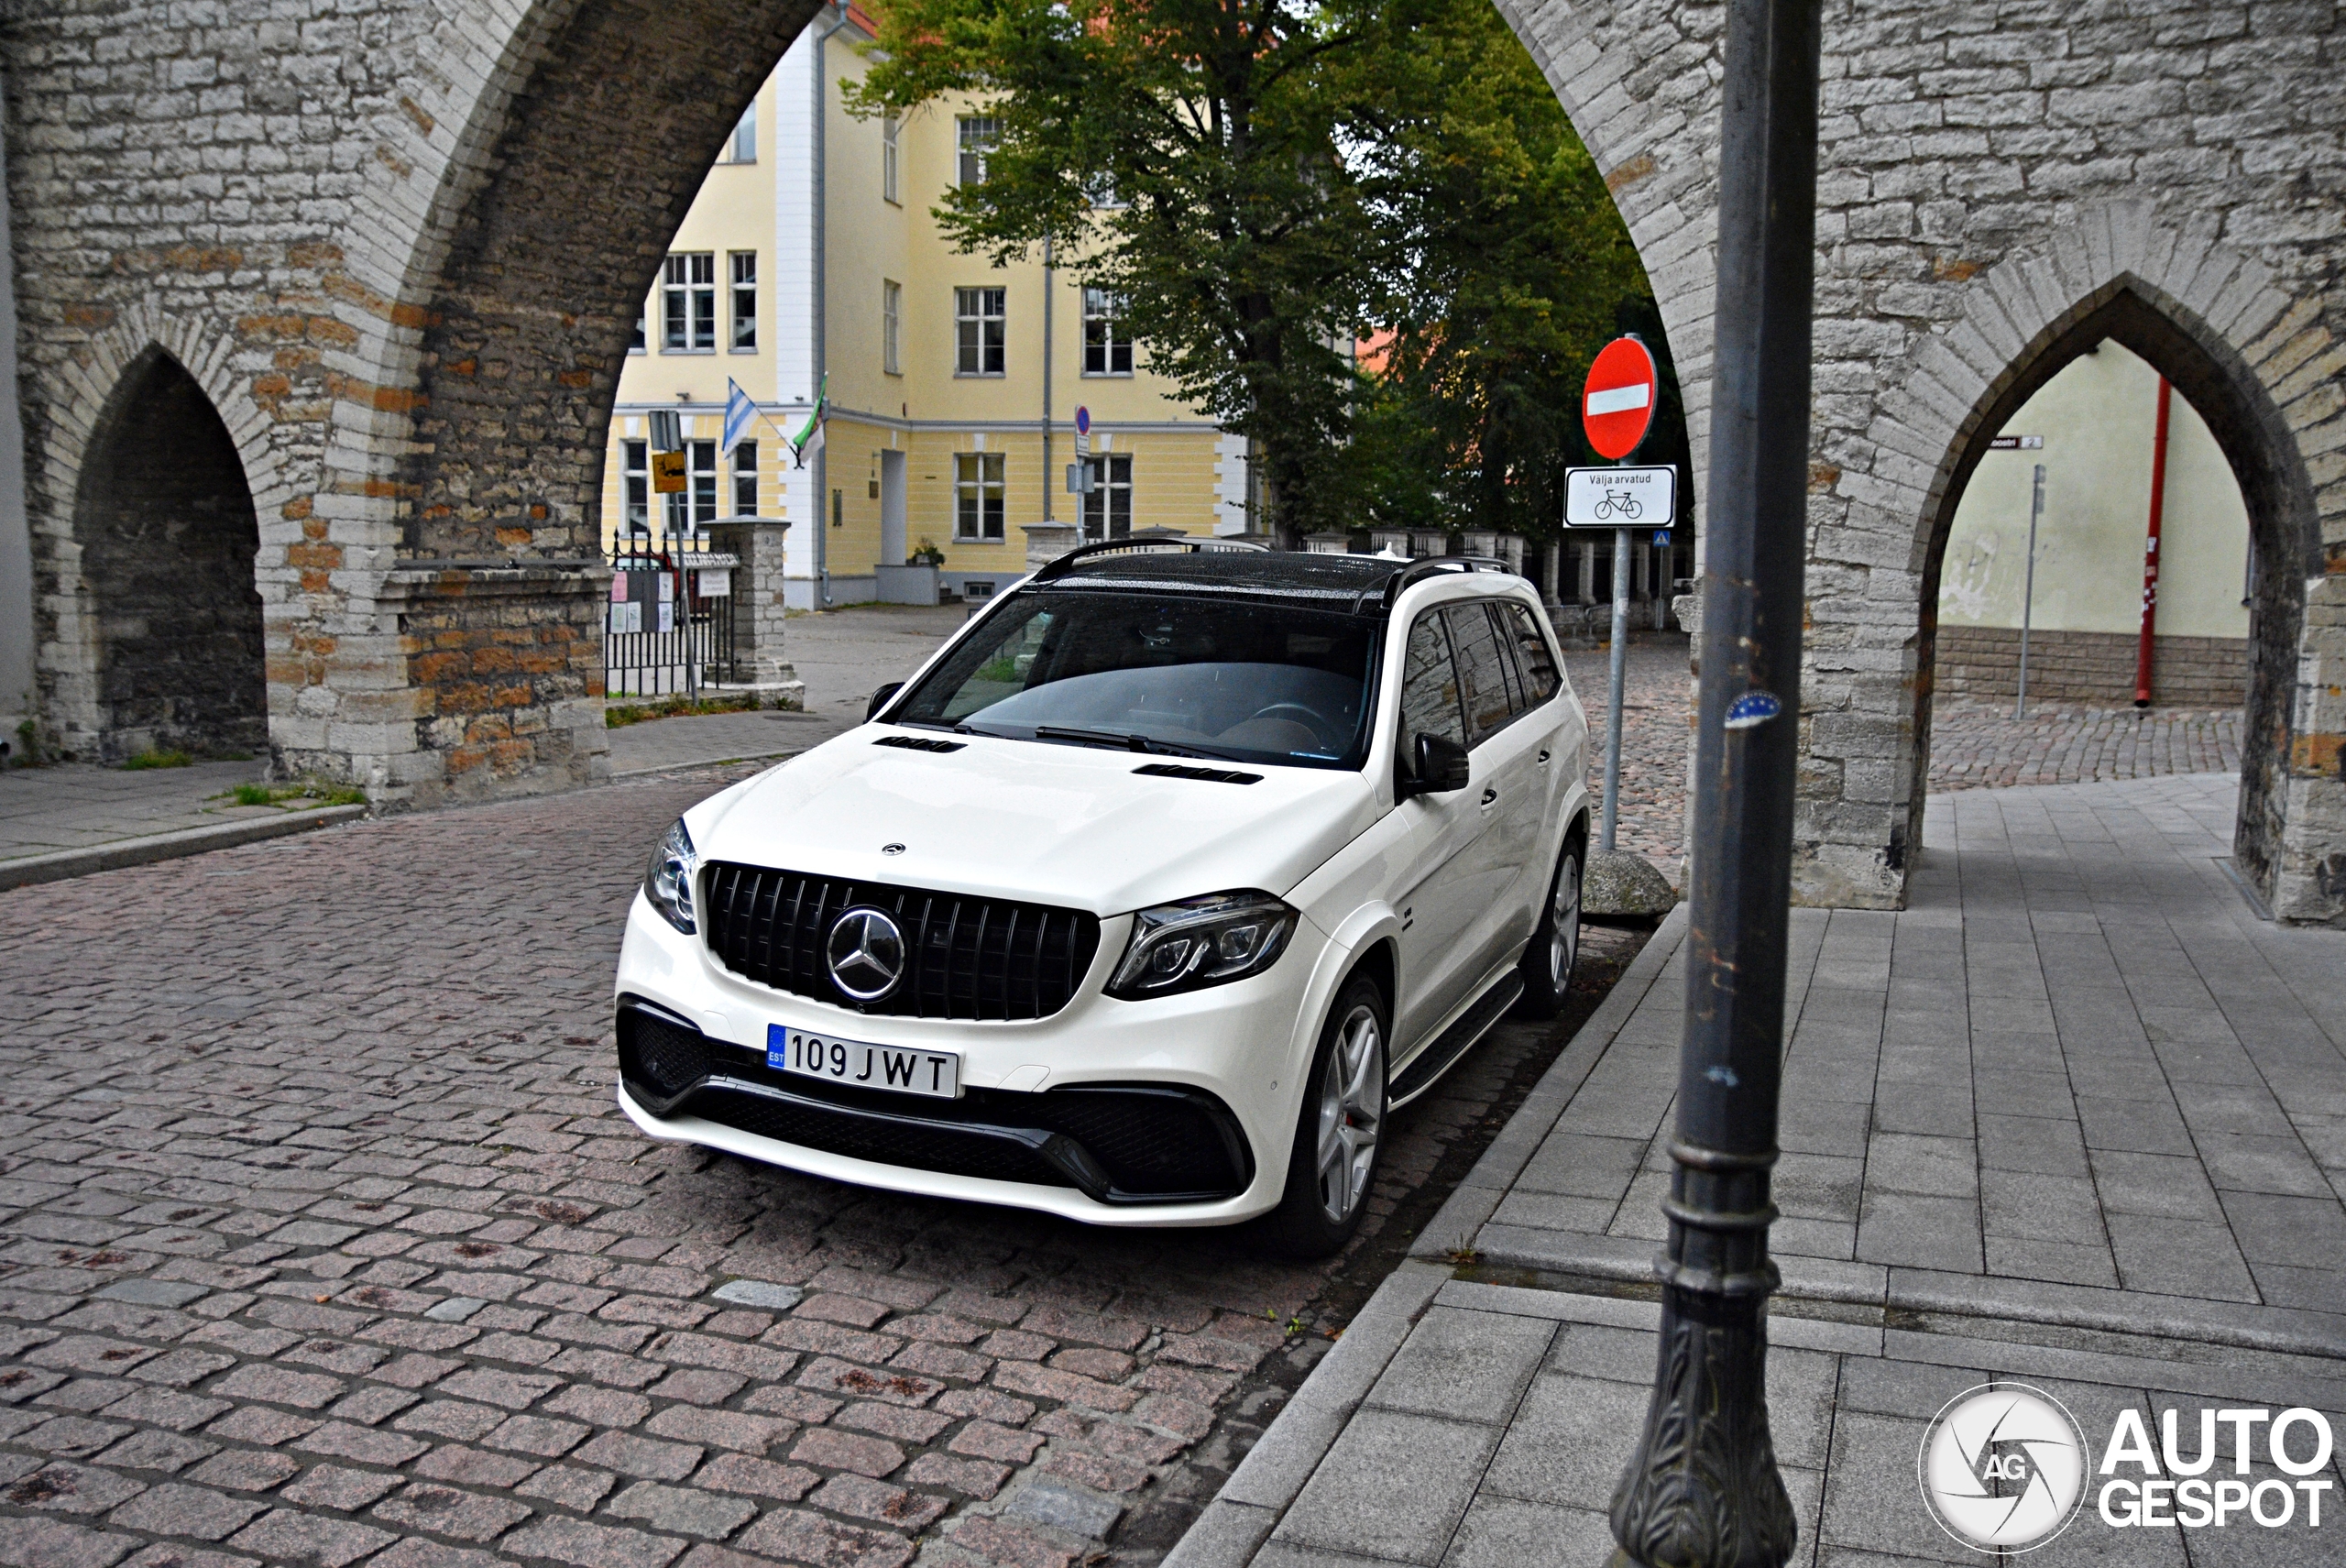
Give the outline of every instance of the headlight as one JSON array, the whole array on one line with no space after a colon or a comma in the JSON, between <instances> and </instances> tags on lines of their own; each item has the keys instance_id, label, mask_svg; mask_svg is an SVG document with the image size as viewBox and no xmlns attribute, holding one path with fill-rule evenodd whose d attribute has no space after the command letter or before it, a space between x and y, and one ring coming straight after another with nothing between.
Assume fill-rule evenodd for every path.
<instances>
[{"instance_id":1,"label":"headlight","mask_svg":"<svg viewBox=\"0 0 2346 1568\"><path fill-rule=\"evenodd\" d=\"M667 832L651 856L642 888L652 907L679 931L689 935L696 930L692 887L697 866L697 854L681 818Z\"/></svg>"},{"instance_id":2,"label":"headlight","mask_svg":"<svg viewBox=\"0 0 2346 1568\"><path fill-rule=\"evenodd\" d=\"M1267 969L1284 948L1295 924L1296 911L1264 892L1242 891L1203 896L1139 911L1127 950L1105 991L1112 997L1137 999L1176 993L1237 980Z\"/></svg>"}]
</instances>

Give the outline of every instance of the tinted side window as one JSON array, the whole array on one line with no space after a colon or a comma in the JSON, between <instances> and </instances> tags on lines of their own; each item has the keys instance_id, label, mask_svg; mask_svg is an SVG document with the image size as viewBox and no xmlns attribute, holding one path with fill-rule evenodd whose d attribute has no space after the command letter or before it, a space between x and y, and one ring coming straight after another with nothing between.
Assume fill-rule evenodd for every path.
<instances>
[{"instance_id":1,"label":"tinted side window","mask_svg":"<svg viewBox=\"0 0 2346 1568\"><path fill-rule=\"evenodd\" d=\"M1478 603L1453 607L1445 611L1455 647L1471 735L1470 746L1496 732L1511 719L1514 711L1507 687L1507 663L1487 607Z\"/></svg>"},{"instance_id":2,"label":"tinted side window","mask_svg":"<svg viewBox=\"0 0 2346 1568\"><path fill-rule=\"evenodd\" d=\"M1530 609L1520 604L1508 604L1501 609L1512 627L1518 670L1523 679L1528 703L1535 707L1554 696L1562 683L1551 648Z\"/></svg>"},{"instance_id":3,"label":"tinted side window","mask_svg":"<svg viewBox=\"0 0 2346 1568\"><path fill-rule=\"evenodd\" d=\"M1417 736L1421 733L1442 736L1463 747L1466 744L1457 678L1439 614L1421 615L1411 628L1406 652L1401 699L1400 766L1405 773L1414 766Z\"/></svg>"}]
</instances>

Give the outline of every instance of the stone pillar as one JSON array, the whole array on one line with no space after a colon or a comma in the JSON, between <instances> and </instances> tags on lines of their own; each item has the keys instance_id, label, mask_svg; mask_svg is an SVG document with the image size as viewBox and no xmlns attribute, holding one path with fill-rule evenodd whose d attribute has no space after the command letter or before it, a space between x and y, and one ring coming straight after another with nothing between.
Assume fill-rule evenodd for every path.
<instances>
[{"instance_id":1,"label":"stone pillar","mask_svg":"<svg viewBox=\"0 0 2346 1568\"><path fill-rule=\"evenodd\" d=\"M1574 602L1584 606L1595 603L1595 548L1594 542L1577 541L1572 545L1575 565L1576 587Z\"/></svg>"},{"instance_id":2,"label":"stone pillar","mask_svg":"<svg viewBox=\"0 0 2346 1568\"><path fill-rule=\"evenodd\" d=\"M1026 536L1026 565L1030 571L1036 570L1072 550L1081 543L1080 527L1054 522L1021 526Z\"/></svg>"},{"instance_id":3,"label":"stone pillar","mask_svg":"<svg viewBox=\"0 0 2346 1568\"><path fill-rule=\"evenodd\" d=\"M1559 543L1551 542L1542 545L1542 597L1546 602L1552 605L1562 601L1562 586L1561 578L1562 547Z\"/></svg>"},{"instance_id":4,"label":"stone pillar","mask_svg":"<svg viewBox=\"0 0 2346 1568\"><path fill-rule=\"evenodd\" d=\"M733 641L731 663L724 684L755 693L762 706L795 710L804 708L805 688L785 654L784 540L789 524L777 520L716 522L709 527L710 544L717 553L736 554L740 564L732 569Z\"/></svg>"}]
</instances>

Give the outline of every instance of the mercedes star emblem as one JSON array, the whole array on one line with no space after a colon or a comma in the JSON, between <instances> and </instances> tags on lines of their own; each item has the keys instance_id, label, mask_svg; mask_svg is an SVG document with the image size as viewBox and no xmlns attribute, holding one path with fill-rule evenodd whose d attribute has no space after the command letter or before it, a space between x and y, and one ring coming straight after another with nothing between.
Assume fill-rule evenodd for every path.
<instances>
[{"instance_id":1,"label":"mercedes star emblem","mask_svg":"<svg viewBox=\"0 0 2346 1568\"><path fill-rule=\"evenodd\" d=\"M877 909L859 906L847 911L832 925L826 947L829 971L839 990L854 1001L869 1003L885 996L898 984L905 965L905 948L900 929L889 915Z\"/></svg>"}]
</instances>

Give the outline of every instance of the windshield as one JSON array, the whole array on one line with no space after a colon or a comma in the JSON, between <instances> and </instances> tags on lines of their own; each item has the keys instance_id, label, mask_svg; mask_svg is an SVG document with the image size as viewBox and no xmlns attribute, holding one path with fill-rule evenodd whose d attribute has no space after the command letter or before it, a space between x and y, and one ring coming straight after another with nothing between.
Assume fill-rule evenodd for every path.
<instances>
[{"instance_id":1,"label":"windshield","mask_svg":"<svg viewBox=\"0 0 2346 1568\"><path fill-rule=\"evenodd\" d=\"M1187 595L1058 592L1016 595L909 693L890 720L1074 744L1099 744L1273 764L1358 767L1365 752L1365 717L1380 624L1343 614Z\"/></svg>"}]
</instances>

